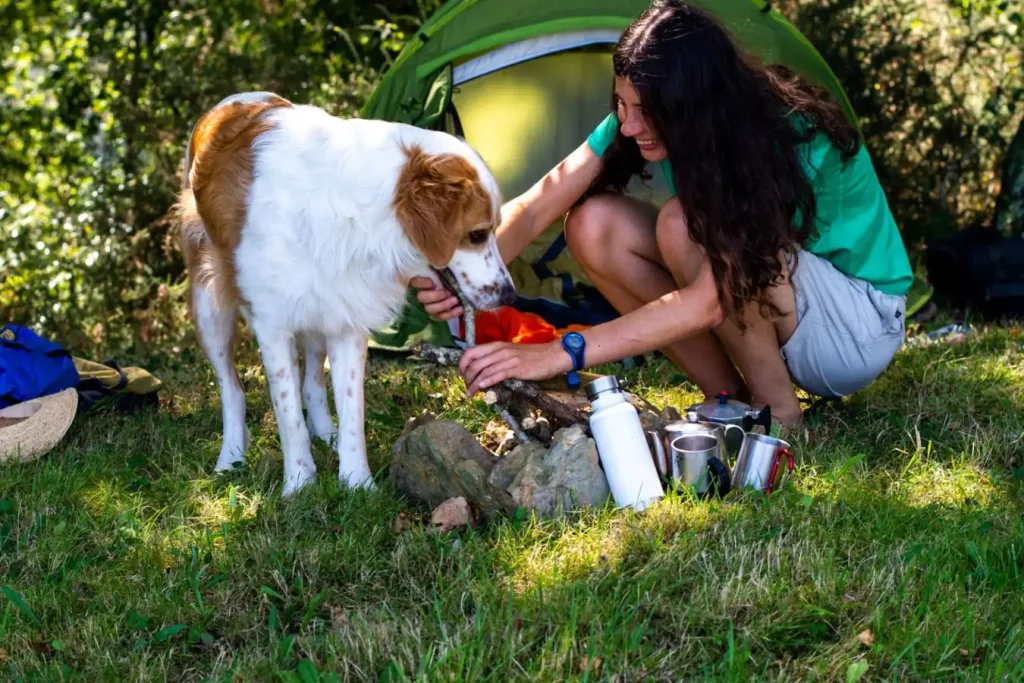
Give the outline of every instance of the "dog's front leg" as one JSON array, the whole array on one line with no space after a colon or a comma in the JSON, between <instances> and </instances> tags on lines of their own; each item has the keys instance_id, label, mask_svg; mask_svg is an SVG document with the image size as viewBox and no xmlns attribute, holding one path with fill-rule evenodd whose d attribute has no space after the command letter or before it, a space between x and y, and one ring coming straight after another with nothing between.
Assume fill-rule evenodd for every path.
<instances>
[{"instance_id":1,"label":"dog's front leg","mask_svg":"<svg viewBox=\"0 0 1024 683\"><path fill-rule=\"evenodd\" d=\"M303 335L304 339L304 375L302 392L307 414L307 427L312 437L331 443L336 436L336 429L329 410L324 369L324 361L326 357L325 341L323 335L313 332L308 332Z\"/></svg>"},{"instance_id":2,"label":"dog's front leg","mask_svg":"<svg viewBox=\"0 0 1024 683\"><path fill-rule=\"evenodd\" d=\"M366 452L364 421L364 390L367 338L365 334L351 333L346 335L327 338L327 351L330 362L332 383L335 396L335 404L338 411L338 434L339 480L353 487L373 487L372 476L369 469Z\"/></svg>"},{"instance_id":3,"label":"dog's front leg","mask_svg":"<svg viewBox=\"0 0 1024 683\"><path fill-rule=\"evenodd\" d=\"M284 466L284 483L282 495L289 496L316 479L316 467L311 455L310 439L301 408L298 357L294 335L289 331L284 331L272 326L263 326L256 324L254 328L269 383L274 410L282 447Z\"/></svg>"}]
</instances>

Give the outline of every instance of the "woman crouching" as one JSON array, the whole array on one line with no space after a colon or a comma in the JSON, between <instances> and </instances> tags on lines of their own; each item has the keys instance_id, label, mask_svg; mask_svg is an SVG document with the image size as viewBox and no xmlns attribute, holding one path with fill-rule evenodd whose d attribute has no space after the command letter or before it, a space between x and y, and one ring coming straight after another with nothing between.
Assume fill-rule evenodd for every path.
<instances>
[{"instance_id":1,"label":"woman crouching","mask_svg":"<svg viewBox=\"0 0 1024 683\"><path fill-rule=\"evenodd\" d=\"M802 416L793 383L815 396L840 397L863 389L885 369L903 342L906 295L914 281L907 253L866 149L844 111L821 90L783 68L763 65L740 50L724 28L704 11L679 1L659 0L624 32L614 56L614 109L582 145L524 194L504 206L496 239L507 263L554 221L565 214L568 246L590 279L622 316L559 342L544 345L486 344L466 351L461 367L470 395L508 378L537 380L660 349L710 397L722 391L757 405L771 404L773 416L784 424L797 424ZM626 185L650 163L660 164L674 196L658 209L626 194ZM418 279L419 299L434 318L448 319L462 313L453 295Z\"/></svg>"}]
</instances>

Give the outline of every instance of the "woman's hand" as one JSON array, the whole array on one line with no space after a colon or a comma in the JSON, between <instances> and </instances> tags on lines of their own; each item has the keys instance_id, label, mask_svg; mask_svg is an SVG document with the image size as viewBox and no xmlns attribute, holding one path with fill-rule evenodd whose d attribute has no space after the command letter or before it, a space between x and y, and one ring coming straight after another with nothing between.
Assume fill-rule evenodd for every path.
<instances>
[{"instance_id":1,"label":"woman's hand","mask_svg":"<svg viewBox=\"0 0 1024 683\"><path fill-rule=\"evenodd\" d=\"M460 316L463 312L463 308L454 294L443 287L438 287L430 278L420 277L410 279L410 285L420 290L417 294L418 301L423 304L428 315L437 320L446 321Z\"/></svg>"},{"instance_id":2,"label":"woman's hand","mask_svg":"<svg viewBox=\"0 0 1024 683\"><path fill-rule=\"evenodd\" d=\"M460 362L460 369L467 387L467 395L472 396L479 391L487 389L504 380L512 378L527 381L539 381L548 379L572 369L572 360L558 341L545 344L517 344L506 342L495 342L473 347L465 351Z\"/></svg>"},{"instance_id":3,"label":"woman's hand","mask_svg":"<svg viewBox=\"0 0 1024 683\"><path fill-rule=\"evenodd\" d=\"M696 279L686 287L669 293L631 312L585 330L585 364L582 369L648 353L677 341L714 328L722 323L724 316L709 263L705 260ZM562 348L560 340L537 345L496 342L471 348L464 353L459 365L470 396L509 378L536 381L545 380L573 369L572 357Z\"/></svg>"}]
</instances>

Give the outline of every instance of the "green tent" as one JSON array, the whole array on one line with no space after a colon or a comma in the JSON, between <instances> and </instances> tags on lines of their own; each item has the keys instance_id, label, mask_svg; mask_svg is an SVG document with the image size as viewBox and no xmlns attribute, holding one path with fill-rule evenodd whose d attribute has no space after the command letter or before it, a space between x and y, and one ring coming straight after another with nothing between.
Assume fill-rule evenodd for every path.
<instances>
[{"instance_id":1,"label":"green tent","mask_svg":"<svg viewBox=\"0 0 1024 683\"><path fill-rule=\"evenodd\" d=\"M649 0L451 0L441 7L409 42L363 108L361 116L407 123L461 135L478 151L495 174L506 200L521 194L582 142L609 111L612 86L611 54L624 28L649 6ZM516 309L538 313L555 326L596 324L615 316L615 311L588 282L566 248L561 219L550 227L509 267L519 291ZM776 11L759 0L697 0L722 20L740 42L767 62L783 64L828 88L854 119L853 109L831 69L806 39ZM411 292L404 313L390 328L377 331L371 343L378 348L407 349L421 341L450 345L454 341L449 324L430 321ZM653 181L647 186L637 184L630 190L659 203L669 198L664 179L652 164Z\"/></svg>"}]
</instances>

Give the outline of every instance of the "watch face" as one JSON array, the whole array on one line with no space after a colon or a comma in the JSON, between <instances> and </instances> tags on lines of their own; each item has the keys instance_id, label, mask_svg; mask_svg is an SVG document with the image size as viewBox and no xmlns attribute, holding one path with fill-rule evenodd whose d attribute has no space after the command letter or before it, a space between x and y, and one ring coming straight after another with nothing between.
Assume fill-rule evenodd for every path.
<instances>
[{"instance_id":1,"label":"watch face","mask_svg":"<svg viewBox=\"0 0 1024 683\"><path fill-rule=\"evenodd\" d=\"M567 345L571 348L575 350L582 348L583 344L583 338L579 335L574 333L568 335L564 338Z\"/></svg>"}]
</instances>

